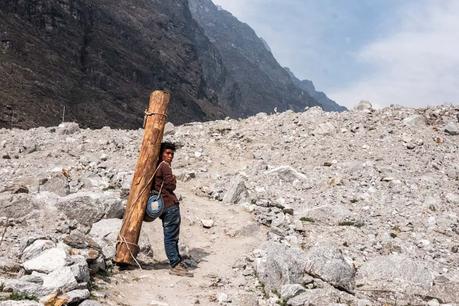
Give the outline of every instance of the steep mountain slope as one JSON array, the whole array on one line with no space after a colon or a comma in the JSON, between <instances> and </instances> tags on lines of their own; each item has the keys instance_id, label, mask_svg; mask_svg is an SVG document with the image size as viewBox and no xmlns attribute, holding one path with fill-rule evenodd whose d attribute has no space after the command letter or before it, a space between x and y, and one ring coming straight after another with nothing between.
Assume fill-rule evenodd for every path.
<instances>
[{"instance_id":1,"label":"steep mountain slope","mask_svg":"<svg viewBox=\"0 0 459 306\"><path fill-rule=\"evenodd\" d=\"M189 4L187 0L164 1L156 0L123 1L61 0L3 0L0 4L0 127L16 127L23 128L56 125L62 121L77 121L81 126L96 128L107 125L116 128L138 128L142 126L143 113L150 92L155 89L169 89L172 93L169 120L174 123L211 120L226 117L242 117L261 112L272 112L275 107L280 111L287 109L299 110L319 104L314 94L300 88L290 76L275 60L265 42L258 37L249 26L243 24L226 12L218 10L211 1L194 0Z\"/></svg>"},{"instance_id":2,"label":"steep mountain slope","mask_svg":"<svg viewBox=\"0 0 459 306\"><path fill-rule=\"evenodd\" d=\"M45 0L34 1L6 0L0 2L0 78L2 85L0 89L0 127L30 127L40 125L52 125L60 122L65 105L65 120L74 120L85 126L96 127L107 125L114 127L137 128L141 125L143 112L151 89L166 88L174 92L170 112L170 120L177 123L195 120L205 120L222 117L224 113L206 84L196 50L196 41L202 49L211 50L212 46L191 17L186 0L166 1L133 1ZM208 61L207 67L218 66L218 57L215 63Z\"/></svg>"},{"instance_id":3,"label":"steep mountain slope","mask_svg":"<svg viewBox=\"0 0 459 306\"><path fill-rule=\"evenodd\" d=\"M281 67L272 54L265 41L259 37L248 25L241 22L229 13L213 4L211 0L189 0L190 8L193 16L203 29L210 40L221 52L224 64L239 90L241 103L236 106L244 114L251 114L271 108L277 107L281 110L289 109L298 110L302 109L306 106L320 105L326 111L342 111L346 109L329 100L324 94L304 86L291 72Z\"/></svg>"},{"instance_id":4,"label":"steep mountain slope","mask_svg":"<svg viewBox=\"0 0 459 306\"><path fill-rule=\"evenodd\" d=\"M304 90L309 93L312 97L318 101L323 109L327 111L335 111L339 112L346 111L347 108L338 104L334 101L327 97L325 93L317 91L312 81L308 80L299 80L293 73L290 69L285 67L284 69L289 73L292 80L298 87Z\"/></svg>"}]
</instances>

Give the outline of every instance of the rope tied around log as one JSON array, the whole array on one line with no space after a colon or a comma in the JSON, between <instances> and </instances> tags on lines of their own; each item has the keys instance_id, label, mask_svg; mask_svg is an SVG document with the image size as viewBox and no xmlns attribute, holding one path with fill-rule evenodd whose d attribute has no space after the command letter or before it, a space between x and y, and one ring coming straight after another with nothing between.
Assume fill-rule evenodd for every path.
<instances>
[{"instance_id":1,"label":"rope tied around log","mask_svg":"<svg viewBox=\"0 0 459 306\"><path fill-rule=\"evenodd\" d=\"M129 245L133 245L134 247L139 248L139 247L137 244L129 242L121 235L118 236L119 239L116 240L116 245L118 245L120 243L125 243L128 250L131 256L132 257L139 268L141 270L143 270L140 264L135 257L132 252L129 246Z\"/></svg>"},{"instance_id":2,"label":"rope tied around log","mask_svg":"<svg viewBox=\"0 0 459 306\"><path fill-rule=\"evenodd\" d=\"M149 112L147 108L144 112L144 115L143 128L145 128L146 121L148 116L159 115L165 117L163 118L167 118L167 114L158 113L154 112Z\"/></svg>"}]
</instances>

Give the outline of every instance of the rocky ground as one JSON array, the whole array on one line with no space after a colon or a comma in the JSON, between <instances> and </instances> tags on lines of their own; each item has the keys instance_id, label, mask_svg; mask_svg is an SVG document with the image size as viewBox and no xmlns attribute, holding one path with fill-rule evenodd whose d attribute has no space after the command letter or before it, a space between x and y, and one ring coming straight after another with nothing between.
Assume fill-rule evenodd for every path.
<instances>
[{"instance_id":1,"label":"rocky ground","mask_svg":"<svg viewBox=\"0 0 459 306\"><path fill-rule=\"evenodd\" d=\"M363 102L355 111L340 113L326 113L315 107L300 113L259 114L245 120L226 120L177 126L167 125L165 138L180 145L173 166L178 179L184 214L182 248L195 272L194 279L173 278L166 273L158 223L144 225L139 259L145 270L119 271L112 266L114 247L143 130L81 129L76 124L66 123L58 127L26 130L0 130L0 258L0 285L4 301L0 305L14 305L13 299L22 299L21 305L35 305L23 299L34 299L54 305L71 304L92 305L103 304L120 305L330 305L457 305L459 301L459 109L453 105L413 110L395 106L378 110Z\"/></svg>"}]
</instances>

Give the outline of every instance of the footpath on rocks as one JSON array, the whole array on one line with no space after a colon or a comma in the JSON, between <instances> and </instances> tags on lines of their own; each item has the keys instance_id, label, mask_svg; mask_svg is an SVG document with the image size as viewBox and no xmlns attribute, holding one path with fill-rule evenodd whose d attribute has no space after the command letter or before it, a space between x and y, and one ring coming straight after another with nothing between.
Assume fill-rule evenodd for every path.
<instances>
[{"instance_id":1,"label":"footpath on rocks","mask_svg":"<svg viewBox=\"0 0 459 306\"><path fill-rule=\"evenodd\" d=\"M140 241L141 251L139 257L145 269L119 271L113 267L114 243L119 229L143 130L81 129L76 123L65 123L57 127L22 130L0 130L0 282L2 305L16 305L11 299L27 299L30 306L44 301L51 305L73 304L90 305L280 305L456 305L459 300L459 108L452 106L412 109L395 106L374 111L369 104L361 104L356 110L342 113L326 113L315 107L300 113L261 114L242 120L233 119L166 127L165 139L175 142L179 147L173 165L183 203L183 221L181 246L195 272L195 278L180 278L167 274L159 222L144 225Z\"/></svg>"}]
</instances>

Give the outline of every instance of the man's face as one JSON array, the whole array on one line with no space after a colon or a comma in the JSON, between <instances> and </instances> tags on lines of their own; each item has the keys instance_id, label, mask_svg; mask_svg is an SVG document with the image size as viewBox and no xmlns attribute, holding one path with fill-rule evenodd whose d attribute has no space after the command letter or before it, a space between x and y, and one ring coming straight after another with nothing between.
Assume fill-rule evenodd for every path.
<instances>
[{"instance_id":1,"label":"man's face","mask_svg":"<svg viewBox=\"0 0 459 306\"><path fill-rule=\"evenodd\" d=\"M170 149L165 149L163 152L162 156L162 160L167 162L167 163L171 164L174 156L174 151Z\"/></svg>"}]
</instances>

